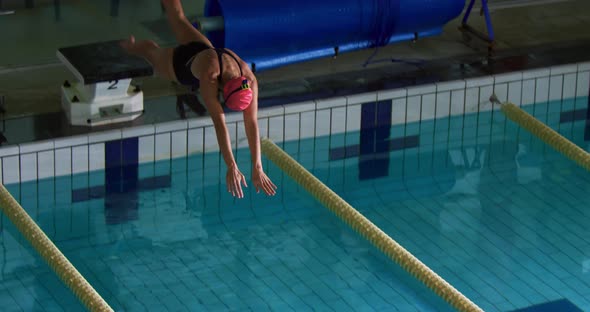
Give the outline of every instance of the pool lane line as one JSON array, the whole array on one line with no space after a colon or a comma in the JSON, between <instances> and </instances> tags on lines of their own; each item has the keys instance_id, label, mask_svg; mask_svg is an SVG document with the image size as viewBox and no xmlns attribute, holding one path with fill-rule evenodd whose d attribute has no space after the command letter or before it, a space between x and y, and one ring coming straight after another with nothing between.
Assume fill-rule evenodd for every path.
<instances>
[{"instance_id":1,"label":"pool lane line","mask_svg":"<svg viewBox=\"0 0 590 312\"><path fill-rule=\"evenodd\" d=\"M536 136L541 140L559 152L585 169L590 171L590 154L580 147L566 138L525 111L514 104L509 102L501 103L494 93L489 99L492 103L501 105L501 111L511 120L527 130L532 134Z\"/></svg>"},{"instance_id":2,"label":"pool lane line","mask_svg":"<svg viewBox=\"0 0 590 312\"><path fill-rule=\"evenodd\" d=\"M261 140L261 150L264 155L306 190L322 204L343 220L348 225L408 272L423 283L458 311L484 311L438 275L369 220L323 183L269 139L265 138Z\"/></svg>"},{"instance_id":3,"label":"pool lane line","mask_svg":"<svg viewBox=\"0 0 590 312\"><path fill-rule=\"evenodd\" d=\"M4 186L0 183L0 208L21 233L48 264L62 281L76 296L89 311L114 311L106 302L76 269L47 236L14 198Z\"/></svg>"}]
</instances>

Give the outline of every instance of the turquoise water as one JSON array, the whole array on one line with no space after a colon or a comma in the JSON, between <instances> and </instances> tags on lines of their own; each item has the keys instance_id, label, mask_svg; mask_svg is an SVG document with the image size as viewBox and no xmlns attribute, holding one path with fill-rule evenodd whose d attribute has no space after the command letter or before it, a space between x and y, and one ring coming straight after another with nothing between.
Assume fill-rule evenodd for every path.
<instances>
[{"instance_id":1,"label":"turquoise water","mask_svg":"<svg viewBox=\"0 0 590 312\"><path fill-rule=\"evenodd\" d=\"M301 189L272 164L266 162L267 173L279 187L279 194L269 198L248 188L245 199L235 200L223 190L224 166L216 153L139 166L139 181L123 181L114 192L100 191L106 177L104 171L7 187L102 296L118 311L269 310L343 310L432 311L451 310L449 306L365 241ZM568 302L583 310L590 310L590 221L589 204L590 174L495 112L392 127L390 138L419 134L420 146L401 150L330 160L330 150L359 144L361 135L357 132L280 144L284 149L413 254L486 311L508 311L556 301ZM0 249L0 303L5 311L75 311L84 309L3 216ZM535 108L537 116L586 149L583 139L585 121L558 122L556 115L539 104ZM247 149L236 152L244 174L249 178ZM86 190L85 199L72 203L72 190ZM370 168L372 178L360 179L362 168Z\"/></svg>"}]
</instances>

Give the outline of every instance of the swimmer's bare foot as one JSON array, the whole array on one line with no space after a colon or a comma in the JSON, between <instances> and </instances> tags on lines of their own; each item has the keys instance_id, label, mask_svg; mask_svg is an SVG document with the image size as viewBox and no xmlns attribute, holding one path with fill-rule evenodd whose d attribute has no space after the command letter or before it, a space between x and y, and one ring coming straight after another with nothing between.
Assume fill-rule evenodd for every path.
<instances>
[{"instance_id":1,"label":"swimmer's bare foot","mask_svg":"<svg viewBox=\"0 0 590 312\"><path fill-rule=\"evenodd\" d=\"M145 57L146 52L150 50L155 48L159 48L158 44L151 40L146 40L136 41L134 36L130 36L127 40L124 40L120 42L121 47L128 53L134 55L143 56Z\"/></svg>"},{"instance_id":2,"label":"swimmer's bare foot","mask_svg":"<svg viewBox=\"0 0 590 312\"><path fill-rule=\"evenodd\" d=\"M125 51L129 53L134 54L133 52L135 44L135 40L134 36L130 36L127 40L124 40L120 41L120 45Z\"/></svg>"}]
</instances>

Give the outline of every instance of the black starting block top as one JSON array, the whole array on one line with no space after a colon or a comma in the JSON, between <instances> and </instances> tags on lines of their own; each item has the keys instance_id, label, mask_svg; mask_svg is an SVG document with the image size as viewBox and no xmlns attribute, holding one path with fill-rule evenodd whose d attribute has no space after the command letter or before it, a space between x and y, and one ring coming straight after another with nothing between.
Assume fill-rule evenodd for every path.
<instances>
[{"instance_id":1,"label":"black starting block top","mask_svg":"<svg viewBox=\"0 0 590 312\"><path fill-rule=\"evenodd\" d=\"M92 84L117 80L127 79L136 77L149 76L153 74L153 70L150 64L142 58L130 55L120 47L118 40L60 48L57 50L57 57L69 68L79 81L85 84Z\"/></svg>"}]
</instances>

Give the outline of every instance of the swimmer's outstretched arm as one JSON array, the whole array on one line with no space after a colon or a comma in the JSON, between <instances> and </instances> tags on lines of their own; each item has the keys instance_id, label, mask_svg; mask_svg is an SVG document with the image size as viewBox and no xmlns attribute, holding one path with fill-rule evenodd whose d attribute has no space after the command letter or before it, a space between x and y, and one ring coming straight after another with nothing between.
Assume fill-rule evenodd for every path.
<instances>
[{"instance_id":1,"label":"swimmer's outstretched arm","mask_svg":"<svg viewBox=\"0 0 590 312\"><path fill-rule=\"evenodd\" d=\"M232 151L230 135L225 122L225 115L218 98L218 83L214 76L206 72L199 76L200 84L200 92L207 108L209 114L213 122L219 147L225 163L227 167L226 180L227 191L237 198L243 198L242 182L245 187L248 187L245 178L239 169L236 162Z\"/></svg>"},{"instance_id":2,"label":"swimmer's outstretched arm","mask_svg":"<svg viewBox=\"0 0 590 312\"><path fill-rule=\"evenodd\" d=\"M268 195L275 195L277 187L264 172L261 159L261 154L259 130L257 118L258 100L258 84L256 79L249 69L246 75L251 85L253 93L252 102L243 112L244 124L252 159L252 181L258 193L261 189ZM243 63L241 67L247 68L248 64Z\"/></svg>"},{"instance_id":3,"label":"swimmer's outstretched arm","mask_svg":"<svg viewBox=\"0 0 590 312\"><path fill-rule=\"evenodd\" d=\"M243 198L242 184L247 188L247 184L244 176L239 169L234 158L231 146L231 141L229 133L225 123L225 116L221 105L218 99L218 82L214 75L210 73L203 73L200 77L200 91L214 125L220 150L227 167L226 181L228 192L239 198ZM257 119L258 101L258 84L254 75L249 69L247 64L243 63L242 65L246 70L245 75L250 82L253 93L253 99L250 106L243 111L245 130L251 154L252 164L252 181L258 193L261 189L268 195L276 195L276 187L265 173L262 166L258 121Z\"/></svg>"}]
</instances>

